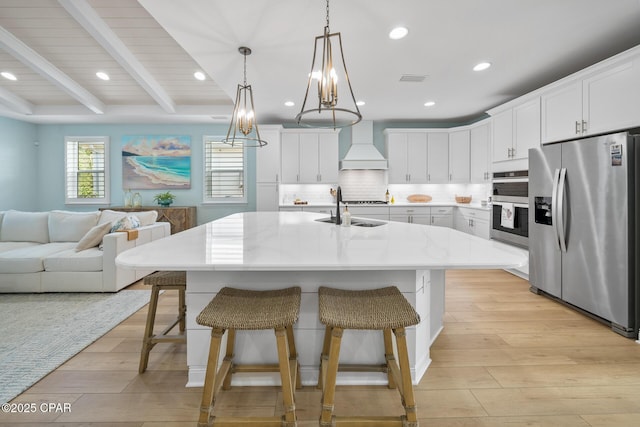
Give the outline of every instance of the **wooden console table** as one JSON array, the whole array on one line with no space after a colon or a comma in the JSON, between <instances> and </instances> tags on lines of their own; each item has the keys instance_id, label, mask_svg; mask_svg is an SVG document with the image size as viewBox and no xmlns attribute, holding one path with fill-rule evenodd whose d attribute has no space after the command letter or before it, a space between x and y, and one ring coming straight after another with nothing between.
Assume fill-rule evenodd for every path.
<instances>
[{"instance_id":1,"label":"wooden console table","mask_svg":"<svg viewBox=\"0 0 640 427\"><path fill-rule=\"evenodd\" d=\"M118 207L111 207L102 209L100 210L108 209L116 211L131 212L149 211L154 210L158 212L157 222L168 222L171 226L171 234L175 234L179 232L197 226L196 208L195 206L173 207L151 206L143 206L141 207L132 208Z\"/></svg>"}]
</instances>

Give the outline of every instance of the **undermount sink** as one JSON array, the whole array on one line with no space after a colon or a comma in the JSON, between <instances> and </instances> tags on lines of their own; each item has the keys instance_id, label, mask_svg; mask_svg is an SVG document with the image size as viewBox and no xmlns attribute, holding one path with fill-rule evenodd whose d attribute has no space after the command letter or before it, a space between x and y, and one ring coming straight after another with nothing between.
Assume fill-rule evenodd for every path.
<instances>
[{"instance_id":1,"label":"undermount sink","mask_svg":"<svg viewBox=\"0 0 640 427\"><path fill-rule=\"evenodd\" d=\"M375 227L380 226L386 224L385 222L373 221L366 221L359 219L351 219L351 226L364 227ZM316 219L315 221L336 224L336 217L327 217L325 218Z\"/></svg>"}]
</instances>

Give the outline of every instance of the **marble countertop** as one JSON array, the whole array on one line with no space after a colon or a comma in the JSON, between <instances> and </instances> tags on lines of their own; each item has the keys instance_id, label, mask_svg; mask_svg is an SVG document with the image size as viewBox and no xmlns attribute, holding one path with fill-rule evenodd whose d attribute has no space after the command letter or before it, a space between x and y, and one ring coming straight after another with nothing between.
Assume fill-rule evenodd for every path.
<instances>
[{"instance_id":1,"label":"marble countertop","mask_svg":"<svg viewBox=\"0 0 640 427\"><path fill-rule=\"evenodd\" d=\"M155 270L234 271L379 270L514 268L525 265L528 261L525 255L504 245L444 227L381 221L385 224L377 227L343 227L315 221L328 215L308 212L246 212L231 215L159 240L153 241L121 253L115 260L120 267Z\"/></svg>"},{"instance_id":2,"label":"marble countertop","mask_svg":"<svg viewBox=\"0 0 640 427\"><path fill-rule=\"evenodd\" d=\"M489 211L493 208L491 204L483 206L478 202L465 204L464 203L448 202L411 203L406 201L404 202L396 202L393 204L347 204L350 208L359 206L364 207L407 207L411 206L428 207L462 207ZM280 205L281 208L287 208L291 207L302 208L306 207L331 208L335 208L335 203L309 202L305 204L299 204L289 203Z\"/></svg>"}]
</instances>

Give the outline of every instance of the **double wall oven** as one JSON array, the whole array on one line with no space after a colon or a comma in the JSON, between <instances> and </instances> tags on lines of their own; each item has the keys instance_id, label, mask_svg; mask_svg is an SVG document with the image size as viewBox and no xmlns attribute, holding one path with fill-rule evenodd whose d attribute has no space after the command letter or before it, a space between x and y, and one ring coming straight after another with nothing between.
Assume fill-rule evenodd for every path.
<instances>
[{"instance_id":1,"label":"double wall oven","mask_svg":"<svg viewBox=\"0 0 640 427\"><path fill-rule=\"evenodd\" d=\"M528 171L511 171L509 172L496 172L493 174L492 189L492 207L491 238L500 241L528 249ZM505 220L505 217L512 215L509 220Z\"/></svg>"}]
</instances>

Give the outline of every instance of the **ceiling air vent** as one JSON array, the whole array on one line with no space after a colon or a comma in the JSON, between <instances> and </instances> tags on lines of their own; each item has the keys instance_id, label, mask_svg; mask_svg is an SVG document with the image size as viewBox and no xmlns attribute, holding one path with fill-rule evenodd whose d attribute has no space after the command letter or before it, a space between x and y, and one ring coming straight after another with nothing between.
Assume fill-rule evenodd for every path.
<instances>
[{"instance_id":1,"label":"ceiling air vent","mask_svg":"<svg viewBox=\"0 0 640 427\"><path fill-rule=\"evenodd\" d=\"M409 82L418 83L422 82L426 79L427 75L403 74L405 75L402 75L399 81L402 82Z\"/></svg>"}]
</instances>

